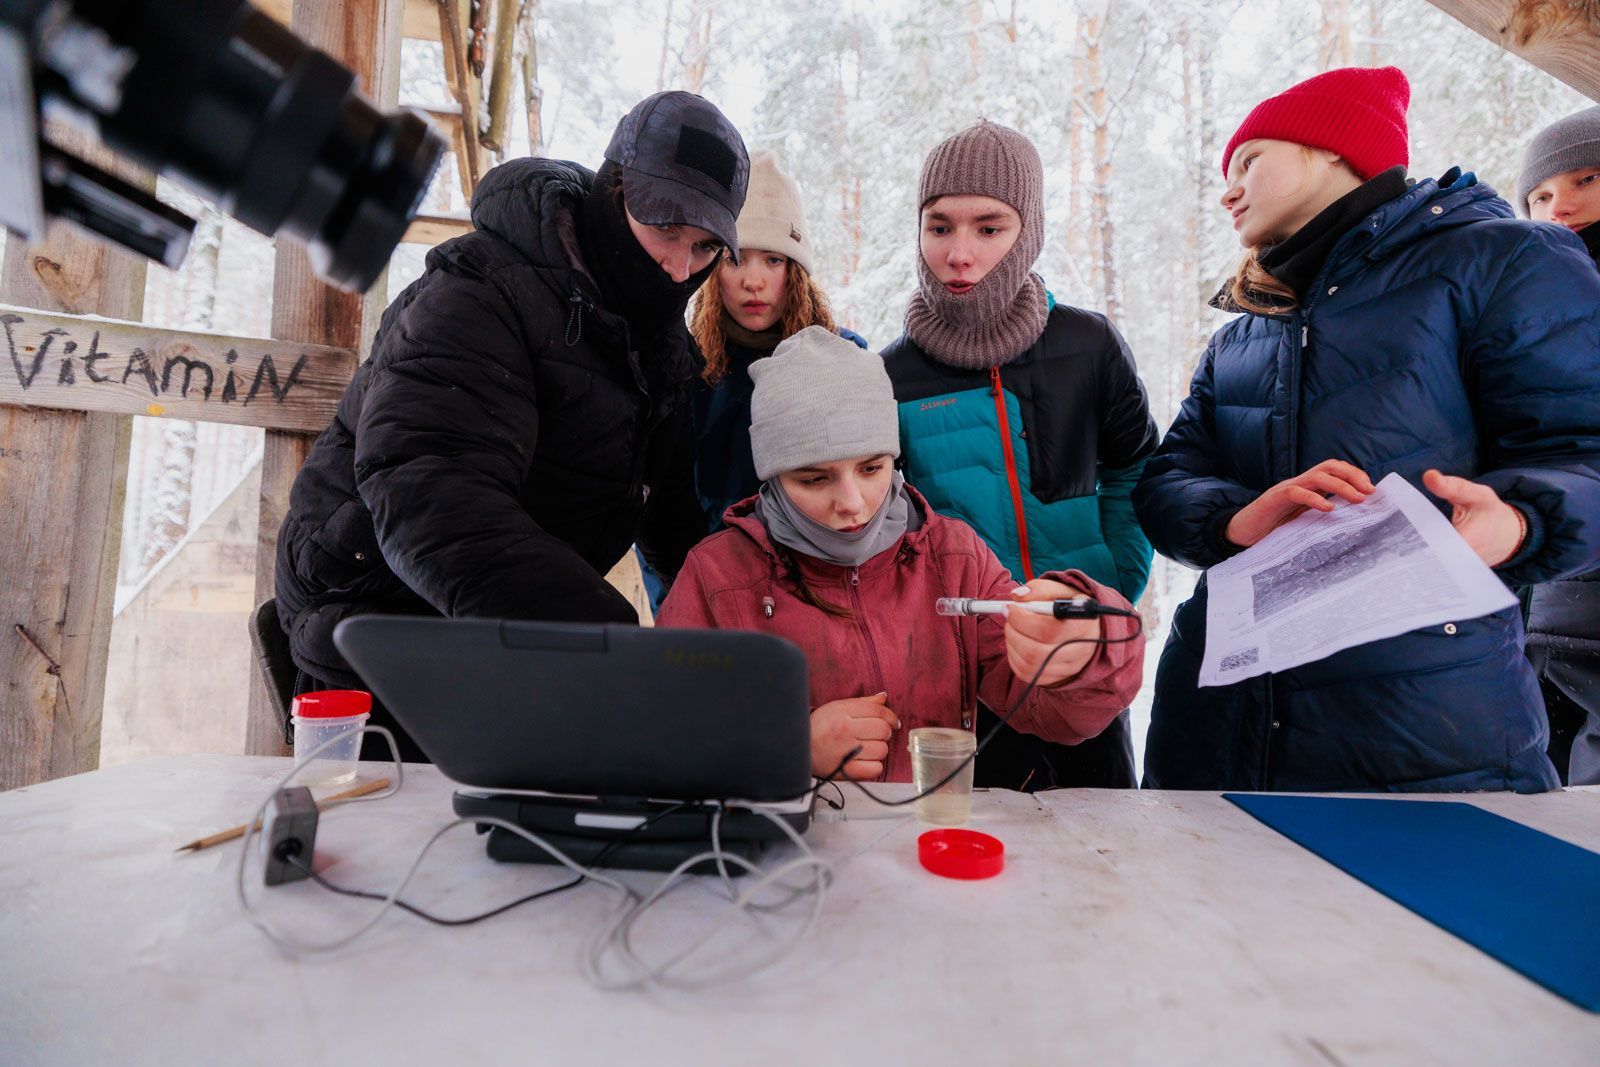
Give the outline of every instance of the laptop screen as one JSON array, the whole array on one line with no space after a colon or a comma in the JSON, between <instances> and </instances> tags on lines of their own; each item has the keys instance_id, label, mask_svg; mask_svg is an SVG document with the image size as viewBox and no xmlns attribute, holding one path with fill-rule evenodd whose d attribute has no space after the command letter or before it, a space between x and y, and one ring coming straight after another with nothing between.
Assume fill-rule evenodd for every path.
<instances>
[{"instance_id":1,"label":"laptop screen","mask_svg":"<svg viewBox=\"0 0 1600 1067\"><path fill-rule=\"evenodd\" d=\"M371 615L346 619L334 632L335 645L444 775L475 787L614 797L775 800L800 794L810 786L809 697L805 658L794 644L770 635L730 630L680 630L627 626Z\"/></svg>"}]
</instances>

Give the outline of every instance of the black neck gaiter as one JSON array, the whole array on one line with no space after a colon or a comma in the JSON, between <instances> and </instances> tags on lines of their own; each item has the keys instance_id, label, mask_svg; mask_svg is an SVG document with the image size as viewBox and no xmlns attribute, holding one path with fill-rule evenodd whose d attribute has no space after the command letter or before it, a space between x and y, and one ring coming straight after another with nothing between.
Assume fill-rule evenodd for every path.
<instances>
[{"instance_id":1,"label":"black neck gaiter","mask_svg":"<svg viewBox=\"0 0 1600 1067\"><path fill-rule=\"evenodd\" d=\"M1375 209L1407 192L1406 171L1402 165L1382 172L1335 201L1294 234L1261 254L1258 261L1273 277L1292 288L1302 302L1324 266L1328 256L1340 239Z\"/></svg>"},{"instance_id":2,"label":"black neck gaiter","mask_svg":"<svg viewBox=\"0 0 1600 1067\"><path fill-rule=\"evenodd\" d=\"M588 271L598 287L603 307L627 321L636 346L658 335L674 324L682 324L688 302L715 266L717 261L681 283L675 283L648 254L633 235L626 216L621 191L621 168L609 160L600 167L580 209L577 229L579 245Z\"/></svg>"},{"instance_id":3,"label":"black neck gaiter","mask_svg":"<svg viewBox=\"0 0 1600 1067\"><path fill-rule=\"evenodd\" d=\"M1597 267L1600 267L1600 222L1596 222L1577 232L1579 236L1583 241L1592 258L1596 261Z\"/></svg>"},{"instance_id":4,"label":"black neck gaiter","mask_svg":"<svg viewBox=\"0 0 1600 1067\"><path fill-rule=\"evenodd\" d=\"M727 341L763 355L772 352L784 338L782 320L767 330L758 332L747 329L741 325L724 309L720 316L720 326Z\"/></svg>"}]
</instances>

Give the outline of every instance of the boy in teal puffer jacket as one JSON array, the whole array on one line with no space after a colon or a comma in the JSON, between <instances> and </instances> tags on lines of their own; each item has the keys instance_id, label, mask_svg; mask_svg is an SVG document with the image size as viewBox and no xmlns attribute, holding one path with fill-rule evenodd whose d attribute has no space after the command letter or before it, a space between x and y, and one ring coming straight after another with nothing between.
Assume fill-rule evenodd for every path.
<instances>
[{"instance_id":1,"label":"boy in teal puffer jacket","mask_svg":"<svg viewBox=\"0 0 1600 1067\"><path fill-rule=\"evenodd\" d=\"M1158 438L1127 343L1103 315L1056 303L1032 268L1043 246L1042 168L1036 148L1018 132L985 120L935 147L923 165L919 191L919 285L906 314L906 332L883 352L899 406L903 468L936 510L957 516L975 528L1012 573L1026 579L1049 570L1077 568L1136 602L1148 577L1153 552L1133 512L1130 495ZM1014 745L986 752L991 784L1021 789L1082 785L1131 787L1135 782L1126 714L1098 738L1069 750L1017 735Z\"/></svg>"}]
</instances>

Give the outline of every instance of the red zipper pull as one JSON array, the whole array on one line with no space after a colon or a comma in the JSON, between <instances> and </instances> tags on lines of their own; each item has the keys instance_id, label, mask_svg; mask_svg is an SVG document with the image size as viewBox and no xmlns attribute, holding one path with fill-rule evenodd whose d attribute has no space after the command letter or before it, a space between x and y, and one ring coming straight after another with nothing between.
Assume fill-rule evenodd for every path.
<instances>
[{"instance_id":1,"label":"red zipper pull","mask_svg":"<svg viewBox=\"0 0 1600 1067\"><path fill-rule=\"evenodd\" d=\"M991 390L990 394L992 397L1000 395L1001 387L1001 379L999 367L990 367Z\"/></svg>"}]
</instances>

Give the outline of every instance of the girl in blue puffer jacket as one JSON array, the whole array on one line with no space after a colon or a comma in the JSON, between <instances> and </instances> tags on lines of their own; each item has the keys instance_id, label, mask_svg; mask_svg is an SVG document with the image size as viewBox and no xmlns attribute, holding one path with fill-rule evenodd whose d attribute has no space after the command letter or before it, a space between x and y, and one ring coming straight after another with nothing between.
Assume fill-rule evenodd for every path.
<instances>
[{"instance_id":1,"label":"girl in blue puffer jacket","mask_svg":"<svg viewBox=\"0 0 1600 1067\"><path fill-rule=\"evenodd\" d=\"M1407 82L1400 70L1339 69L1313 78L1256 107L1228 143L1222 162L1228 188L1222 200L1249 254L1218 305L1244 314L1214 334L1180 413L1134 491L1135 508L1157 550L1199 569L1221 562L1308 508L1331 511L1333 496L1360 503L1382 477L1394 471L1431 493L1469 544L1509 586L1520 586L1591 569L1600 561L1600 275L1585 270L1582 242L1558 228L1519 221L1493 190L1458 170L1414 184L1405 178ZM1205 578L1177 613L1159 668L1146 761L1146 785L1163 788L1314 790L1544 790L1556 785L1537 682L1521 653L1522 627L1516 608L1356 647L1299 668L1222 687L1197 687L1205 636Z\"/></svg>"}]
</instances>

